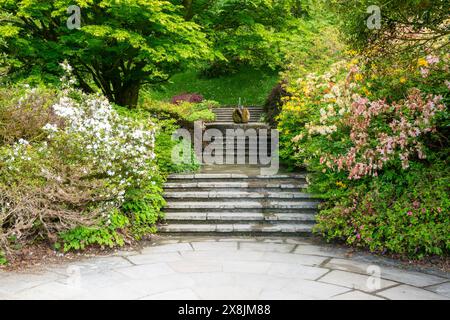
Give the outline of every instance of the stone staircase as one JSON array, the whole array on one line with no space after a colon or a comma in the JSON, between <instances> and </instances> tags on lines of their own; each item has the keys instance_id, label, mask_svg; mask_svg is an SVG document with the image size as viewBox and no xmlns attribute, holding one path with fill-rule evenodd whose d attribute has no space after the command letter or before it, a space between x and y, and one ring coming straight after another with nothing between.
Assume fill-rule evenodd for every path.
<instances>
[{"instance_id":1,"label":"stone staircase","mask_svg":"<svg viewBox=\"0 0 450 320\"><path fill-rule=\"evenodd\" d=\"M215 123L233 123L232 115L233 111L236 107L223 107L219 108L214 108L213 111L216 115L216 118ZM245 107L249 109L250 113L250 118L249 123L260 123L261 121L261 116L263 115L264 111L262 107Z\"/></svg>"},{"instance_id":2,"label":"stone staircase","mask_svg":"<svg viewBox=\"0 0 450 320\"><path fill-rule=\"evenodd\" d=\"M233 138L235 143L231 144L224 137L216 137L210 142L204 144L204 151L212 147L224 161L220 164L203 165L201 173L191 174L172 174L165 185L165 197L167 204L164 209L165 221L159 227L159 232L165 234L176 234L205 235L210 234L251 235L281 235L300 236L309 235L315 222L315 213L320 200L305 192L307 185L305 173L284 173L273 175L261 175L260 170L266 163L261 164L261 157L271 158L275 146L271 146L271 138L256 140L253 134ZM234 108L218 108L214 110L218 116L215 122L206 124L206 129L214 129L218 132L225 133L227 129L253 129L257 136L260 129L268 129L267 125L259 122L262 114L262 108L252 108L250 110L252 116L250 124L233 124L231 115Z\"/></svg>"},{"instance_id":3,"label":"stone staircase","mask_svg":"<svg viewBox=\"0 0 450 320\"><path fill-rule=\"evenodd\" d=\"M304 174L282 174L267 176L230 173L200 173L198 174L179 174L171 175L165 185L165 196L167 203L165 210L166 225L160 226L160 232L176 234L212 234L217 233L263 235L308 235L315 221L315 213L319 200L303 191L307 186Z\"/></svg>"},{"instance_id":4,"label":"stone staircase","mask_svg":"<svg viewBox=\"0 0 450 320\"><path fill-rule=\"evenodd\" d=\"M261 139L256 135L251 134L251 135L243 137L235 137L231 142L227 140L225 136L221 137L217 137L211 142L205 144L204 152L208 148L213 151L211 155L218 156L218 158L222 159L222 163L228 163L231 161L235 164L261 164L261 160L265 158L268 160L271 156L273 152L271 145L270 131L265 140ZM215 123L217 124L208 124L206 128L213 128L223 130L222 125ZM222 153L220 157L218 153Z\"/></svg>"}]
</instances>

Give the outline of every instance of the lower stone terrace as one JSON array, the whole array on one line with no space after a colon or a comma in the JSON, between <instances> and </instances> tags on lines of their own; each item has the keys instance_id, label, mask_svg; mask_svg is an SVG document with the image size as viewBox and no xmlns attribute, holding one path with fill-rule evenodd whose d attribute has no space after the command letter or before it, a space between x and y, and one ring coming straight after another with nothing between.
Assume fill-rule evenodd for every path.
<instances>
[{"instance_id":1,"label":"lower stone terrace","mask_svg":"<svg viewBox=\"0 0 450 320\"><path fill-rule=\"evenodd\" d=\"M362 253L352 253L347 249L330 245L318 244L313 239L299 238L216 238L190 237L176 238L166 236L158 237L148 245L136 251L118 251L107 256L81 259L75 262L49 266L20 273L0 271L0 299L177 299L181 300L196 299L426 299L450 299L450 274L431 269L421 270L409 268L393 260ZM369 275L375 270L375 279Z\"/></svg>"}]
</instances>

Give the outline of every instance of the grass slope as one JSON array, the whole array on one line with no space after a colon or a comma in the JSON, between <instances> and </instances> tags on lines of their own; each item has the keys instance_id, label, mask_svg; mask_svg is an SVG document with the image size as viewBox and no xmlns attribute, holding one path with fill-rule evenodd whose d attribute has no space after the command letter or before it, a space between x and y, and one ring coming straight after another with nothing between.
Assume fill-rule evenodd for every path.
<instances>
[{"instance_id":1,"label":"grass slope","mask_svg":"<svg viewBox=\"0 0 450 320\"><path fill-rule=\"evenodd\" d=\"M143 94L149 96L154 100L169 100L174 96L181 93L198 93L204 96L205 99L218 101L221 105L237 105L240 97L243 105L262 105L265 101L271 90L278 81L279 77L278 73L274 71L268 71L245 68L234 74L210 79L199 77L198 72L194 70L190 70L173 76L171 82L159 88L147 88L143 90Z\"/></svg>"}]
</instances>

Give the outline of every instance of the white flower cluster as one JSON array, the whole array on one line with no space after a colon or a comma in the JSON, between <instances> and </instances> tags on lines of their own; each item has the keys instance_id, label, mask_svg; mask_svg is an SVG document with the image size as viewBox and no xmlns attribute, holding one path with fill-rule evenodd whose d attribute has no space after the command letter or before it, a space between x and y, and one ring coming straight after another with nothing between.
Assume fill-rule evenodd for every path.
<instances>
[{"instance_id":1,"label":"white flower cluster","mask_svg":"<svg viewBox=\"0 0 450 320\"><path fill-rule=\"evenodd\" d=\"M80 93L80 98L76 99L63 95L53 107L55 114L64 119L66 125L62 133L72 136L82 151L84 157L88 157L97 172L102 172L112 179L118 186L121 191L132 184L131 179L135 182L145 178L149 175L152 161L155 157L154 149L155 137L154 129L149 129L133 120L118 115L105 97L87 95ZM57 125L48 124L43 128L52 135L58 131Z\"/></svg>"},{"instance_id":2,"label":"white flower cluster","mask_svg":"<svg viewBox=\"0 0 450 320\"><path fill-rule=\"evenodd\" d=\"M52 107L56 115L64 119L64 128L58 129L58 125L49 123L42 128L48 133L49 140L57 141L59 136L63 135L70 136L70 143L77 146L81 153L84 160L88 160L90 164L95 170L96 174L102 174L116 187L113 192L122 198L127 187L139 187L140 182L149 179L153 170L155 135L154 123L144 123L119 115L106 98L100 95L88 95L67 86L57 103ZM71 79L71 67L67 65L61 65L67 74L67 79Z\"/></svg>"},{"instance_id":3,"label":"white flower cluster","mask_svg":"<svg viewBox=\"0 0 450 320\"><path fill-rule=\"evenodd\" d=\"M332 133L337 131L337 126L335 125L328 126L318 125L312 125L309 123L308 122L305 126L305 127L310 135L318 134L323 135L328 135Z\"/></svg>"},{"instance_id":4,"label":"white flower cluster","mask_svg":"<svg viewBox=\"0 0 450 320\"><path fill-rule=\"evenodd\" d=\"M31 161L31 158L28 153L29 142L23 139L19 139L19 141L14 144L9 148L7 149L5 154L0 157L0 162L6 165L8 169L12 174L14 171L18 171L15 165L15 161Z\"/></svg>"}]
</instances>

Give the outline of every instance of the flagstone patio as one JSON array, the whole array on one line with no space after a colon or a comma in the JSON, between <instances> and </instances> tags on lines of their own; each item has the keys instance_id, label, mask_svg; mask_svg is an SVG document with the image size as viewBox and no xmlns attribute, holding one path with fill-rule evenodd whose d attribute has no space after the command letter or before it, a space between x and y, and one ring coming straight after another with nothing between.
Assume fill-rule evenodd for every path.
<instances>
[{"instance_id":1,"label":"flagstone patio","mask_svg":"<svg viewBox=\"0 0 450 320\"><path fill-rule=\"evenodd\" d=\"M88 258L62 265L47 266L42 270L31 270L24 273L15 273L0 271L0 299L221 299L439 299L450 299L450 275L436 270L420 271L404 267L393 260L360 253L348 254L348 250L334 246L317 244L308 238L179 238L162 237L139 251L120 251L105 257Z\"/></svg>"}]
</instances>

